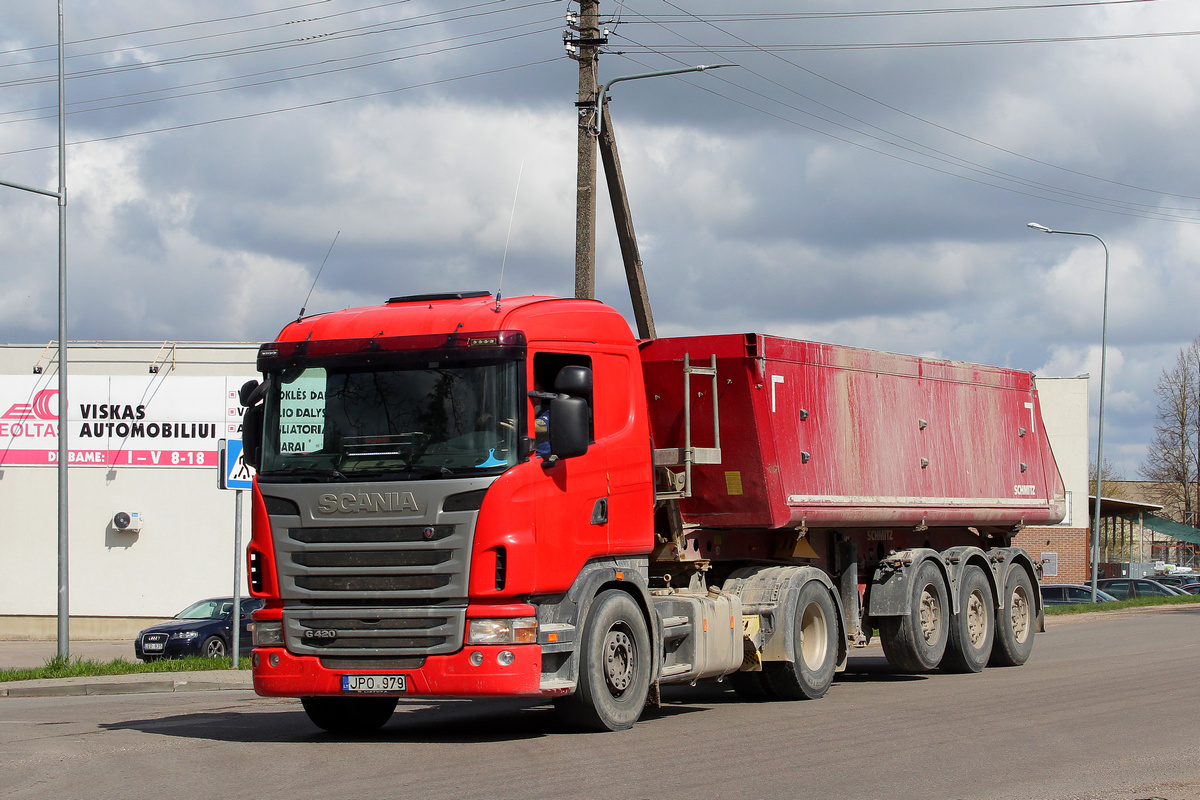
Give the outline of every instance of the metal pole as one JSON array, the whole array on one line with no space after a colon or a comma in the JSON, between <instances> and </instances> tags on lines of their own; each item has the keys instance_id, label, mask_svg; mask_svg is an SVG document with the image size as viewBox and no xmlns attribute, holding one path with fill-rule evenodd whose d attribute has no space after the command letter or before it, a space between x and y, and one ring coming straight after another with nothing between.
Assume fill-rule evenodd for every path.
<instances>
[{"instance_id":1,"label":"metal pole","mask_svg":"<svg viewBox=\"0 0 1200 800\"><path fill-rule=\"evenodd\" d=\"M58 300L58 518L58 572L57 655L65 659L69 657L69 537L68 496L69 436L67 382L68 374L66 258L65 119L65 73L63 0L58 0L58 159L59 174L58 195L59 219Z\"/></svg>"},{"instance_id":2,"label":"metal pole","mask_svg":"<svg viewBox=\"0 0 1200 800\"><path fill-rule=\"evenodd\" d=\"M1028 227L1046 233L1089 237L1099 241L1104 250L1105 258L1102 327L1101 362L1099 396L1097 457L1095 503L1092 523L1091 584L1091 601L1096 602L1098 571L1099 532L1101 515L1105 393L1109 278L1109 251L1106 244L1098 235L1090 233L1054 230L1035 223L1028 223Z\"/></svg>"},{"instance_id":3,"label":"metal pole","mask_svg":"<svg viewBox=\"0 0 1200 800\"><path fill-rule=\"evenodd\" d=\"M239 489L235 493L235 535L234 568L233 606L231 614L232 631L231 635L232 645L232 669L239 669L241 616L240 593L241 584L242 536L243 491Z\"/></svg>"}]
</instances>

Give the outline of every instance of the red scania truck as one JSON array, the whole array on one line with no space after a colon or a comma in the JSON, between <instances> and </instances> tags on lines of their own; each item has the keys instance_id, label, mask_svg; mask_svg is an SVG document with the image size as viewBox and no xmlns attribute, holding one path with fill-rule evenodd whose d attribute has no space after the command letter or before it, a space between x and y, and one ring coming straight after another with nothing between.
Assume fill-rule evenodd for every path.
<instances>
[{"instance_id":1,"label":"red scania truck","mask_svg":"<svg viewBox=\"0 0 1200 800\"><path fill-rule=\"evenodd\" d=\"M814 699L824 694L851 648L867 644L876 629L889 662L900 671L980 671L988 664L1019 665L1029 657L1040 611L1036 563L1010 540L1023 526L1057 523L1065 513L1065 493L1043 426L1030 373L753 334L637 340L620 313L597 301L538 297L504 298L473 292L391 298L386 304L300 318L258 351L262 380L243 387L247 459L258 467L248 559L251 593L267 602L255 615L254 686L260 695L299 697L314 724L331 731L367 731L387 722L399 697L547 697L572 724L591 730L627 729L666 684L728 679L739 695L757 699Z\"/></svg>"}]
</instances>

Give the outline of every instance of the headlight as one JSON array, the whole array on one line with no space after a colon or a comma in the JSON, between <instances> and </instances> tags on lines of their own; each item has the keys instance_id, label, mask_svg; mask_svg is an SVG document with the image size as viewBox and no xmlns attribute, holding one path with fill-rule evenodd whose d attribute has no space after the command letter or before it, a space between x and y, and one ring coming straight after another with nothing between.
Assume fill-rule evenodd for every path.
<instances>
[{"instance_id":1,"label":"headlight","mask_svg":"<svg viewBox=\"0 0 1200 800\"><path fill-rule=\"evenodd\" d=\"M282 622L274 621L255 621L251 626L253 643L254 647L265 647L282 646L284 643Z\"/></svg>"},{"instance_id":2,"label":"headlight","mask_svg":"<svg viewBox=\"0 0 1200 800\"><path fill-rule=\"evenodd\" d=\"M170 636L171 639L187 640L189 641L199 637L199 631L190 630L188 631L181 631L173 632Z\"/></svg>"},{"instance_id":3,"label":"headlight","mask_svg":"<svg viewBox=\"0 0 1200 800\"><path fill-rule=\"evenodd\" d=\"M469 624L467 643L483 645L488 644L536 643L537 622L535 617L518 618L486 619L471 620Z\"/></svg>"}]
</instances>

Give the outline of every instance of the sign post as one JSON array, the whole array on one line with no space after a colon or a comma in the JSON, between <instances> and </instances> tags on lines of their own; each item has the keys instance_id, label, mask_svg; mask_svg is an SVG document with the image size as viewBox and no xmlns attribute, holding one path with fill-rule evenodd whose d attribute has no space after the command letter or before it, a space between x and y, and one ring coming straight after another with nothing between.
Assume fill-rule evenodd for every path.
<instances>
[{"instance_id":1,"label":"sign post","mask_svg":"<svg viewBox=\"0 0 1200 800\"><path fill-rule=\"evenodd\" d=\"M243 442L239 440L219 440L220 461L219 484L221 489L235 489L235 533L233 607L231 611L231 669L239 669L241 620L241 581L243 490L253 488L253 470L243 460Z\"/></svg>"}]
</instances>

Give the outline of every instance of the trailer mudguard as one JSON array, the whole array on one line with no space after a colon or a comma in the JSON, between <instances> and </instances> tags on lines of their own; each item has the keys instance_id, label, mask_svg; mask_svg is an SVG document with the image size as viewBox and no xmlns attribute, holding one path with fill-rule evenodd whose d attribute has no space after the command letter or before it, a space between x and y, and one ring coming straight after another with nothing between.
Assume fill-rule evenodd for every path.
<instances>
[{"instance_id":1,"label":"trailer mudguard","mask_svg":"<svg viewBox=\"0 0 1200 800\"><path fill-rule=\"evenodd\" d=\"M1029 577L1034 590L1032 599L1036 604L1035 609L1040 620L1043 611L1043 604L1038 587L1040 583L1039 569L1028 552L1017 546L990 550L986 552L990 568L994 574L999 596L998 608L1003 609L1009 600L1003 590L1009 575L1013 569L1023 569Z\"/></svg>"},{"instance_id":2,"label":"trailer mudguard","mask_svg":"<svg viewBox=\"0 0 1200 800\"><path fill-rule=\"evenodd\" d=\"M961 599L957 587L964 569L971 565L979 566L983 571L991 589L993 608L999 609L1001 604L1000 597L1002 593L991 561L983 550L974 546L958 546L942 551L941 555L947 564L953 584L947 584L951 592L953 613L957 614L961 611L959 606Z\"/></svg>"},{"instance_id":3,"label":"trailer mudguard","mask_svg":"<svg viewBox=\"0 0 1200 800\"><path fill-rule=\"evenodd\" d=\"M763 640L760 653L763 661L796 661L793 638L784 633L795 628L795 605L791 600L793 595L809 582L816 581L822 584L830 594L835 608L838 627L838 669L845 664L848 654L845 614L840 594L824 571L810 566L768 566L740 568L731 573L722 586L722 591L740 597L744 615L759 614L763 621Z\"/></svg>"},{"instance_id":4,"label":"trailer mudguard","mask_svg":"<svg viewBox=\"0 0 1200 800\"><path fill-rule=\"evenodd\" d=\"M867 596L867 614L872 617L905 616L911 614L911 578L925 561L932 561L942 574L949 594L953 598L955 583L951 581L949 569L941 554L929 548L914 548L889 554L876 569Z\"/></svg>"}]
</instances>

